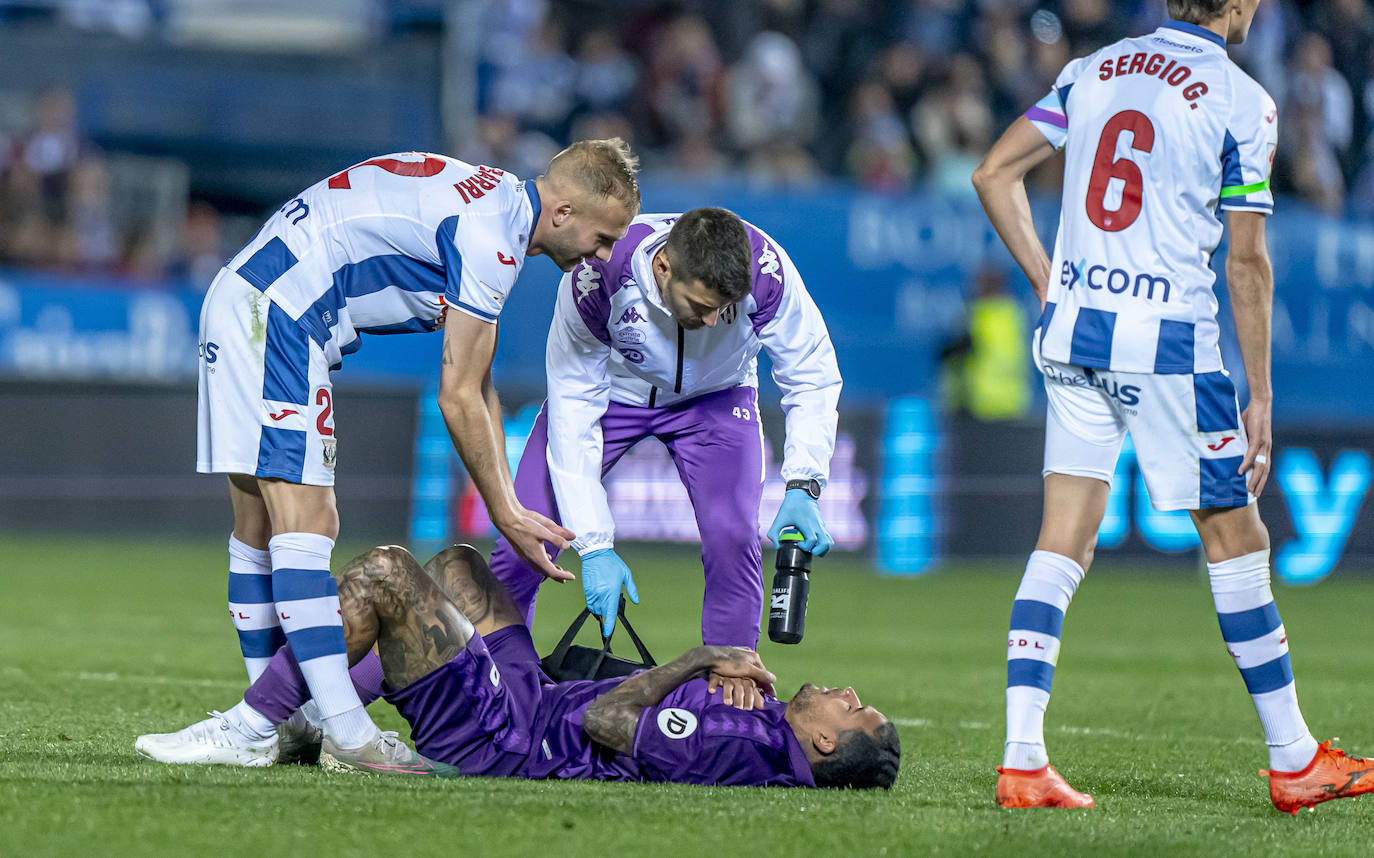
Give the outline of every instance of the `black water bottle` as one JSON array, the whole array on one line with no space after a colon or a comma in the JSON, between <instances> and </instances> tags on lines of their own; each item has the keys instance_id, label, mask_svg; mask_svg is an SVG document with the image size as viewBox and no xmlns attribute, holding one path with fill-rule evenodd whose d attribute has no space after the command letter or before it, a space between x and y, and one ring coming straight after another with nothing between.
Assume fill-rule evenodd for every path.
<instances>
[{"instance_id":1,"label":"black water bottle","mask_svg":"<svg viewBox=\"0 0 1374 858\"><path fill-rule=\"evenodd\" d=\"M776 570L772 586L769 614L769 638L774 642L786 644L798 644L803 638L809 590L809 574L813 555L799 546L805 536L793 526L781 531L775 564Z\"/></svg>"}]
</instances>

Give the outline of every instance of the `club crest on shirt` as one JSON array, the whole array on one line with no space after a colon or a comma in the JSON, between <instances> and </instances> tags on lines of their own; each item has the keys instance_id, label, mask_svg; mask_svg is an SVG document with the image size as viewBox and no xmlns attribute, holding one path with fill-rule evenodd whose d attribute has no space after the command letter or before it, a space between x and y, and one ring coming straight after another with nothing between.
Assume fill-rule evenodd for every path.
<instances>
[{"instance_id":1,"label":"club crest on shirt","mask_svg":"<svg viewBox=\"0 0 1374 858\"><path fill-rule=\"evenodd\" d=\"M335 470L337 453L337 439L333 437L325 437L320 439L323 447L322 456L322 463L325 468L331 472Z\"/></svg>"},{"instance_id":2,"label":"club crest on shirt","mask_svg":"<svg viewBox=\"0 0 1374 858\"><path fill-rule=\"evenodd\" d=\"M661 732L670 739L683 739L691 735L697 729L698 723L696 716L691 712L681 708L669 707L660 711L657 716L657 724Z\"/></svg>"}]
</instances>

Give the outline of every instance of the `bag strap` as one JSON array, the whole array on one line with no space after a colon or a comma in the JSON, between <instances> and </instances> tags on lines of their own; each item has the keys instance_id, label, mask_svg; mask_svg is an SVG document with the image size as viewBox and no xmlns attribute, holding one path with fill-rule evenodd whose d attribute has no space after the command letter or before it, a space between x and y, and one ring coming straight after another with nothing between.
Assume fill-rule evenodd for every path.
<instances>
[{"instance_id":1,"label":"bag strap","mask_svg":"<svg viewBox=\"0 0 1374 858\"><path fill-rule=\"evenodd\" d=\"M585 621L592 615L590 610L585 608L572 623L548 658L550 662L556 665L562 665L573 642Z\"/></svg>"},{"instance_id":2,"label":"bag strap","mask_svg":"<svg viewBox=\"0 0 1374 858\"><path fill-rule=\"evenodd\" d=\"M657 666L656 662L629 622L625 614L625 599L622 594L618 607L618 620L630 637L637 650L642 662L651 668ZM604 650L609 653L609 639L605 639Z\"/></svg>"},{"instance_id":3,"label":"bag strap","mask_svg":"<svg viewBox=\"0 0 1374 858\"><path fill-rule=\"evenodd\" d=\"M584 608L572 623L548 658L553 664L562 665L579 631L588 618L594 616L589 609ZM625 613L625 599L622 594L618 606L618 621L625 630L634 644L643 663L650 667L658 665L628 620ZM593 677L607 656L612 653L610 638L603 638L603 644L599 655L590 673Z\"/></svg>"}]
</instances>

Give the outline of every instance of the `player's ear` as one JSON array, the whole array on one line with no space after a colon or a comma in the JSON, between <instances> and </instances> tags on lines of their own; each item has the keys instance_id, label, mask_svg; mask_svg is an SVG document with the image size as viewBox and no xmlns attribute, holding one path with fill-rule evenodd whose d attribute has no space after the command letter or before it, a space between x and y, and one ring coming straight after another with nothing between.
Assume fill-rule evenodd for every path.
<instances>
[{"instance_id":1,"label":"player's ear","mask_svg":"<svg viewBox=\"0 0 1374 858\"><path fill-rule=\"evenodd\" d=\"M816 750L823 756L827 756L835 751L836 745L836 738L834 734L825 728L816 728L812 734L812 743Z\"/></svg>"},{"instance_id":2,"label":"player's ear","mask_svg":"<svg viewBox=\"0 0 1374 858\"><path fill-rule=\"evenodd\" d=\"M558 202L554 205L551 211L551 218L552 224L556 227L560 227L566 224L573 212L573 205L571 201L566 199Z\"/></svg>"}]
</instances>

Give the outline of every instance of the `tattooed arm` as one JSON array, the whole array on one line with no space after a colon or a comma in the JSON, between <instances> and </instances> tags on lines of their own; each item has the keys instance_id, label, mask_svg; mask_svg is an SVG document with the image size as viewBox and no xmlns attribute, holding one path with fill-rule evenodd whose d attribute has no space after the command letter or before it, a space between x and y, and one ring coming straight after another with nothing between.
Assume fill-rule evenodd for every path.
<instances>
[{"instance_id":1,"label":"tattooed arm","mask_svg":"<svg viewBox=\"0 0 1374 858\"><path fill-rule=\"evenodd\" d=\"M628 679L594 701L584 712L583 728L594 741L623 753L631 753L637 723L643 710L659 703L672 691L688 681L711 673L726 677L748 678L770 693L775 677L763 665L755 651L735 647L699 646L673 661Z\"/></svg>"}]
</instances>

